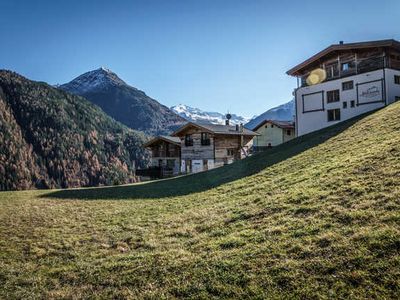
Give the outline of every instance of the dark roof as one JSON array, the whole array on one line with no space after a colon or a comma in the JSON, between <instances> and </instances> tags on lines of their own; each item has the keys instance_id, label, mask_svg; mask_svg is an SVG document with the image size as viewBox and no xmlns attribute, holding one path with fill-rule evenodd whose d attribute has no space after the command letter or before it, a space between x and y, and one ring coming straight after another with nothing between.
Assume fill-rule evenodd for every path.
<instances>
[{"instance_id":1,"label":"dark roof","mask_svg":"<svg viewBox=\"0 0 400 300\"><path fill-rule=\"evenodd\" d=\"M241 132L237 130L236 129L236 125L234 126L230 125L226 125L204 124L199 124L191 122L190 122L180 128L172 134L172 136L176 136L191 126L203 129L204 130L214 134L231 135L239 135L254 136L259 134L250 130L243 127L243 131Z\"/></svg>"},{"instance_id":2,"label":"dark roof","mask_svg":"<svg viewBox=\"0 0 400 300\"><path fill-rule=\"evenodd\" d=\"M270 123L275 125L280 128L285 129L294 129L294 122L290 121L286 121L268 120L264 120L258 124L253 130L255 130L259 129L259 128L267 123Z\"/></svg>"},{"instance_id":3,"label":"dark roof","mask_svg":"<svg viewBox=\"0 0 400 300\"><path fill-rule=\"evenodd\" d=\"M381 47L390 47L395 48L400 50L400 42L393 39L388 39L386 40L370 41L364 42L348 43L338 44L334 44L328 47L299 64L294 67L286 72L288 75L297 76L302 69L318 60L327 55L335 51L352 50L357 49L361 49Z\"/></svg>"},{"instance_id":4,"label":"dark roof","mask_svg":"<svg viewBox=\"0 0 400 300\"><path fill-rule=\"evenodd\" d=\"M164 141L170 143L180 146L181 142L180 138L171 136L157 136L143 145L145 147L150 147L151 145L156 143L160 141Z\"/></svg>"}]
</instances>

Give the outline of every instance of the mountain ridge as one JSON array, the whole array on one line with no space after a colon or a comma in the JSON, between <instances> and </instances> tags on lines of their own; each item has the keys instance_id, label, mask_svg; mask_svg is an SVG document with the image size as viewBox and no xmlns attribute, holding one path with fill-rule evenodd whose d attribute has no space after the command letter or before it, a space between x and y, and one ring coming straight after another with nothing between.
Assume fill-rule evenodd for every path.
<instances>
[{"instance_id":1,"label":"mountain ridge","mask_svg":"<svg viewBox=\"0 0 400 300\"><path fill-rule=\"evenodd\" d=\"M295 107L294 98L290 101L272 108L257 116L252 119L247 123L243 126L251 130L253 129L264 120L290 121L293 121L293 119L295 112Z\"/></svg>"},{"instance_id":2,"label":"mountain ridge","mask_svg":"<svg viewBox=\"0 0 400 300\"><path fill-rule=\"evenodd\" d=\"M151 135L162 134L168 134L175 130L179 126L183 125L186 121L167 107L156 100L150 97L144 92L128 84L124 81L115 73L107 68L102 67L95 70L89 71L82 74L67 83L60 85L58 88L83 97L102 108L105 112L116 120L133 129L139 130Z\"/></svg>"},{"instance_id":3,"label":"mountain ridge","mask_svg":"<svg viewBox=\"0 0 400 300\"><path fill-rule=\"evenodd\" d=\"M226 115L218 112L211 112L202 110L198 108L194 108L185 104L179 104L171 107L171 109L176 113L188 121L193 122L209 124L225 124ZM251 119L245 117L234 114L231 114L231 118L230 122L233 124L246 123Z\"/></svg>"}]
</instances>

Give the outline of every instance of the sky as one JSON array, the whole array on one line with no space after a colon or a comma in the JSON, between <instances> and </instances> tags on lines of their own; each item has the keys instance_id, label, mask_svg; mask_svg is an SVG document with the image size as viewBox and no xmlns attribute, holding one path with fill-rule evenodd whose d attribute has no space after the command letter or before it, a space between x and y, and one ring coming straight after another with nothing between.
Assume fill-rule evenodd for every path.
<instances>
[{"instance_id":1,"label":"sky","mask_svg":"<svg viewBox=\"0 0 400 300\"><path fill-rule=\"evenodd\" d=\"M84 72L104 66L112 70L127 83L144 91L151 97L168 106L183 104L209 111L229 112L249 117L260 114L270 108L291 100L293 90L296 86L296 79L286 75L286 71L329 45L340 41L351 42L393 38L399 40L400 0L362 1L287 1L183 0L109 1L93 0L43 1L0 0L0 69L10 69L34 80L57 84L66 83Z\"/></svg>"}]
</instances>

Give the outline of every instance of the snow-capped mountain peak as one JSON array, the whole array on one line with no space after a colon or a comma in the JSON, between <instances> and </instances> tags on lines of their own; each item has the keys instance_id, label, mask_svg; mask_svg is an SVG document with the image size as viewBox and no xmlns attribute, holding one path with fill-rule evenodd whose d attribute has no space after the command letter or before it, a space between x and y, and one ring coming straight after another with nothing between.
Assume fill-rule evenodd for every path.
<instances>
[{"instance_id":1,"label":"snow-capped mountain peak","mask_svg":"<svg viewBox=\"0 0 400 300\"><path fill-rule=\"evenodd\" d=\"M172 107L170 109L188 121L206 124L225 124L226 115L218 112L210 112L204 111L200 109L191 107L184 104L180 104ZM232 118L230 119L231 124L247 123L250 119L250 118L239 116L231 113Z\"/></svg>"},{"instance_id":2,"label":"snow-capped mountain peak","mask_svg":"<svg viewBox=\"0 0 400 300\"><path fill-rule=\"evenodd\" d=\"M63 85L64 87L71 92L75 92L84 93L90 91L94 89L102 89L108 85L117 86L126 85L126 83L121 79L113 72L109 69L104 67L99 68L85 73L77 77L67 84L69 86Z\"/></svg>"}]
</instances>

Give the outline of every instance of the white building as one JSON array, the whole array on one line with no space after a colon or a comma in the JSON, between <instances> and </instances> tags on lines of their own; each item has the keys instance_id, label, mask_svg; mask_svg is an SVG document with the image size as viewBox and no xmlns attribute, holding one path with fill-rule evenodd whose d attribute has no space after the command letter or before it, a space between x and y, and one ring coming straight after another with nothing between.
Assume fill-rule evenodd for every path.
<instances>
[{"instance_id":1,"label":"white building","mask_svg":"<svg viewBox=\"0 0 400 300\"><path fill-rule=\"evenodd\" d=\"M332 45L291 69L286 73L298 78L298 86L295 91L296 115L296 135L300 136L329 126L356 116L366 112L380 108L400 99L400 42L393 40L376 41L344 44L343 42Z\"/></svg>"}]
</instances>

